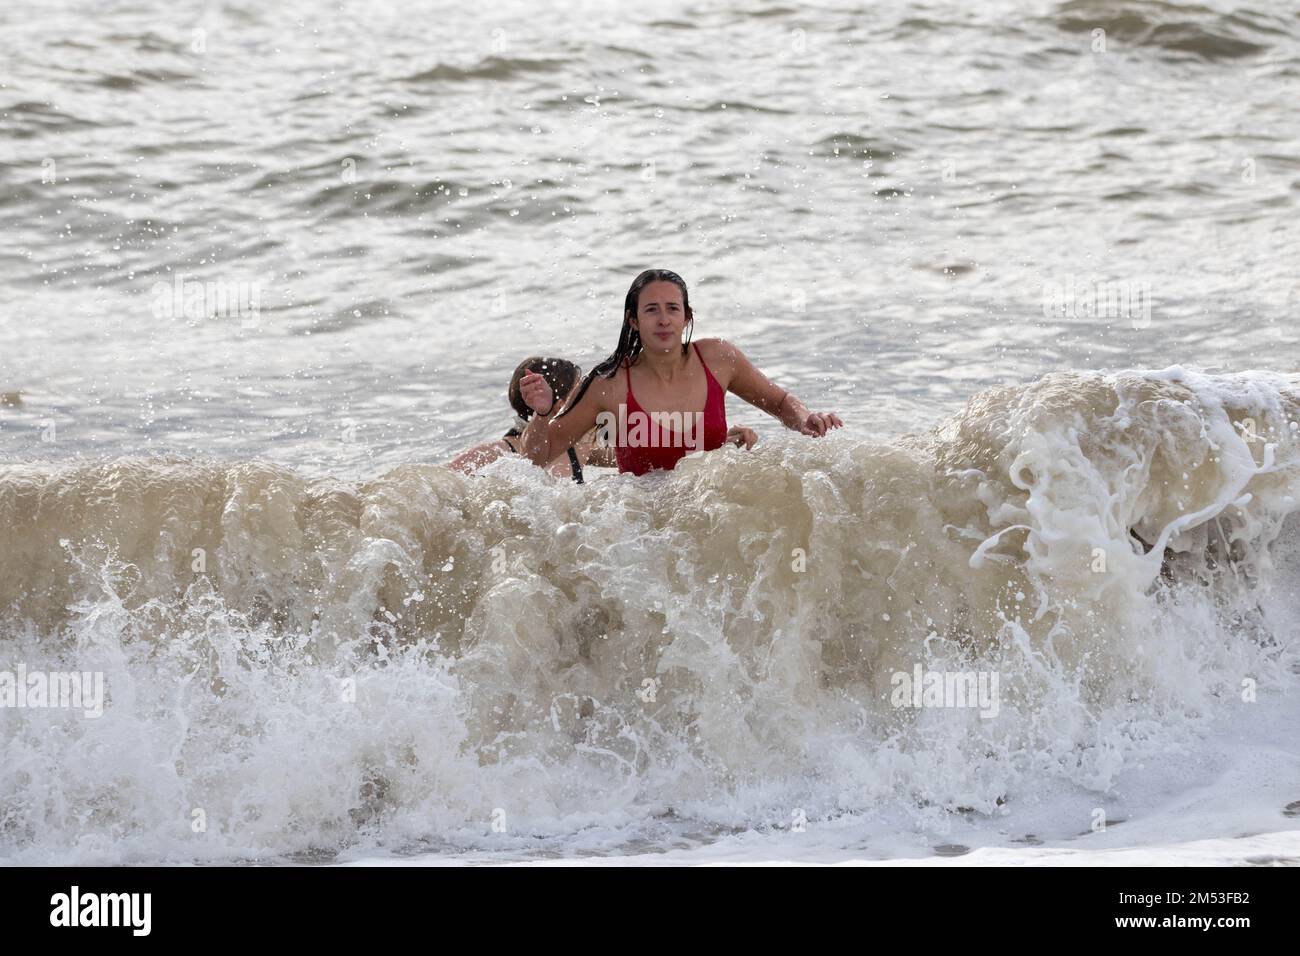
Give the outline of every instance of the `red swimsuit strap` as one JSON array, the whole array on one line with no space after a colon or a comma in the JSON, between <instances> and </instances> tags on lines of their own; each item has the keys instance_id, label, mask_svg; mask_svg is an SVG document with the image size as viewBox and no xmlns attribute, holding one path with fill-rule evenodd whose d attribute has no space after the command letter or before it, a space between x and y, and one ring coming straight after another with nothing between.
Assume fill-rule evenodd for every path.
<instances>
[{"instance_id":1,"label":"red swimsuit strap","mask_svg":"<svg viewBox=\"0 0 1300 956\"><path fill-rule=\"evenodd\" d=\"M625 359L625 363L624 367L627 374L627 400L628 412L635 408L639 409L639 405L637 404L632 390L630 374L630 360Z\"/></svg>"},{"instance_id":2,"label":"red swimsuit strap","mask_svg":"<svg viewBox=\"0 0 1300 956\"><path fill-rule=\"evenodd\" d=\"M704 412L707 416L715 401L725 401L725 395L720 384L709 368L699 351L697 343L692 343L698 358L705 371L709 386L706 392L706 404Z\"/></svg>"}]
</instances>

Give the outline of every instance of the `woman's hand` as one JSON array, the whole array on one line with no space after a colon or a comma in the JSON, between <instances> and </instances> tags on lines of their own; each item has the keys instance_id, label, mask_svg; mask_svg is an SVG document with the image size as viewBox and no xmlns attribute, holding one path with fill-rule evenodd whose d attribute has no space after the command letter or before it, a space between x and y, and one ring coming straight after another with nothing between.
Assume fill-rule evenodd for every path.
<instances>
[{"instance_id":1,"label":"woman's hand","mask_svg":"<svg viewBox=\"0 0 1300 956\"><path fill-rule=\"evenodd\" d=\"M720 367L731 371L727 389L752 405L778 419L785 427L813 437L823 437L830 429L842 427L843 423L835 413L812 413L795 395L771 382L734 346L722 340L705 340L715 343L711 348L718 357Z\"/></svg>"},{"instance_id":2,"label":"woman's hand","mask_svg":"<svg viewBox=\"0 0 1300 956\"><path fill-rule=\"evenodd\" d=\"M747 449L751 449L757 441L757 435L755 431L746 427L740 426L733 426L728 429L726 437L726 441Z\"/></svg>"},{"instance_id":3,"label":"woman's hand","mask_svg":"<svg viewBox=\"0 0 1300 956\"><path fill-rule=\"evenodd\" d=\"M542 374L534 372L527 372L520 379L520 392L521 396L528 406L536 413L542 416L548 415L554 406L554 396L550 385Z\"/></svg>"},{"instance_id":4,"label":"woman's hand","mask_svg":"<svg viewBox=\"0 0 1300 956\"><path fill-rule=\"evenodd\" d=\"M824 436L829 429L842 427L843 423L835 413L809 413L799 427L799 431L804 434L815 437Z\"/></svg>"}]
</instances>

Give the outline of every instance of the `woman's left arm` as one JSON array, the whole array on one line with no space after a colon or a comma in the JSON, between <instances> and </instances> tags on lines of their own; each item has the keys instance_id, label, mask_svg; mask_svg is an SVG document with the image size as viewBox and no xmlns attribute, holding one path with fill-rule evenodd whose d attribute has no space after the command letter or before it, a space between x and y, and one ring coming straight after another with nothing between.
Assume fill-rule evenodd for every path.
<instances>
[{"instance_id":1,"label":"woman's left arm","mask_svg":"<svg viewBox=\"0 0 1300 956\"><path fill-rule=\"evenodd\" d=\"M481 444L465 451L447 463L451 468L465 474L470 474L496 460L511 450L503 438L498 440Z\"/></svg>"},{"instance_id":2,"label":"woman's left arm","mask_svg":"<svg viewBox=\"0 0 1300 956\"><path fill-rule=\"evenodd\" d=\"M813 413L795 396L773 383L733 344L719 339L716 346L723 365L730 368L731 374L728 390L763 411L774 416L787 427L805 434L818 437L825 435L828 429L842 427L843 421L833 412Z\"/></svg>"}]
</instances>

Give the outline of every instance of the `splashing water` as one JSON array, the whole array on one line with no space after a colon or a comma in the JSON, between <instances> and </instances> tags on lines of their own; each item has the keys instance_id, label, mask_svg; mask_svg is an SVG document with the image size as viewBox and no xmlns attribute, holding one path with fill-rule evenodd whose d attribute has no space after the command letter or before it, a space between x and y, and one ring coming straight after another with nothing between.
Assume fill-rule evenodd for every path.
<instances>
[{"instance_id":1,"label":"splashing water","mask_svg":"<svg viewBox=\"0 0 1300 956\"><path fill-rule=\"evenodd\" d=\"M309 478L276 465L158 458L0 466L0 666L104 672L108 697L102 718L54 708L0 708L0 853L12 861L88 863L155 860L346 859L387 852L524 856L653 852L755 838L796 841L806 825L869 853L907 852L960 832L970 842L1008 846L1032 824L1062 841L1089 827L1085 807L1107 806L1127 770L1197 748L1251 704L1295 695L1299 380L1267 373L1213 376L1173 367L1162 372L1064 373L976 394L964 412L926 433L883 444L836 438L714 453L647 479L603 475L582 488L504 460L474 479L434 466L406 465L365 483ZM997 674L995 714L959 707L897 706L897 675L928 671Z\"/></svg>"}]
</instances>

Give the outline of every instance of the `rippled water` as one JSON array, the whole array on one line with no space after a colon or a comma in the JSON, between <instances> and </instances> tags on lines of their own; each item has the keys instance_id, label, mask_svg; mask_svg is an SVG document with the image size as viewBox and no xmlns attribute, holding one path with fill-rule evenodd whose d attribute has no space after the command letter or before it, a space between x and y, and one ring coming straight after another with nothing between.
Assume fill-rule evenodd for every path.
<instances>
[{"instance_id":1,"label":"rippled water","mask_svg":"<svg viewBox=\"0 0 1300 956\"><path fill-rule=\"evenodd\" d=\"M614 347L623 291L642 267L669 266L691 282L700 335L724 335L814 407L836 407L859 434L912 431L959 407L979 387L1065 369L1193 364L1230 370L1296 368L1296 201L1300 193L1300 5L1076 0L1064 3L682 4L568 3L542 17L531 4L9 3L0 12L0 336L0 392L22 394L0 413L0 450L7 457L57 458L162 449L370 474L400 462L438 460L508 424L504 380L525 353L557 352L589 365ZM1044 288L1071 279L1149 283L1150 318L1044 317ZM258 284L258 316L158 316L154 286L182 280ZM731 415L774 434L775 426L733 399Z\"/></svg>"}]
</instances>

